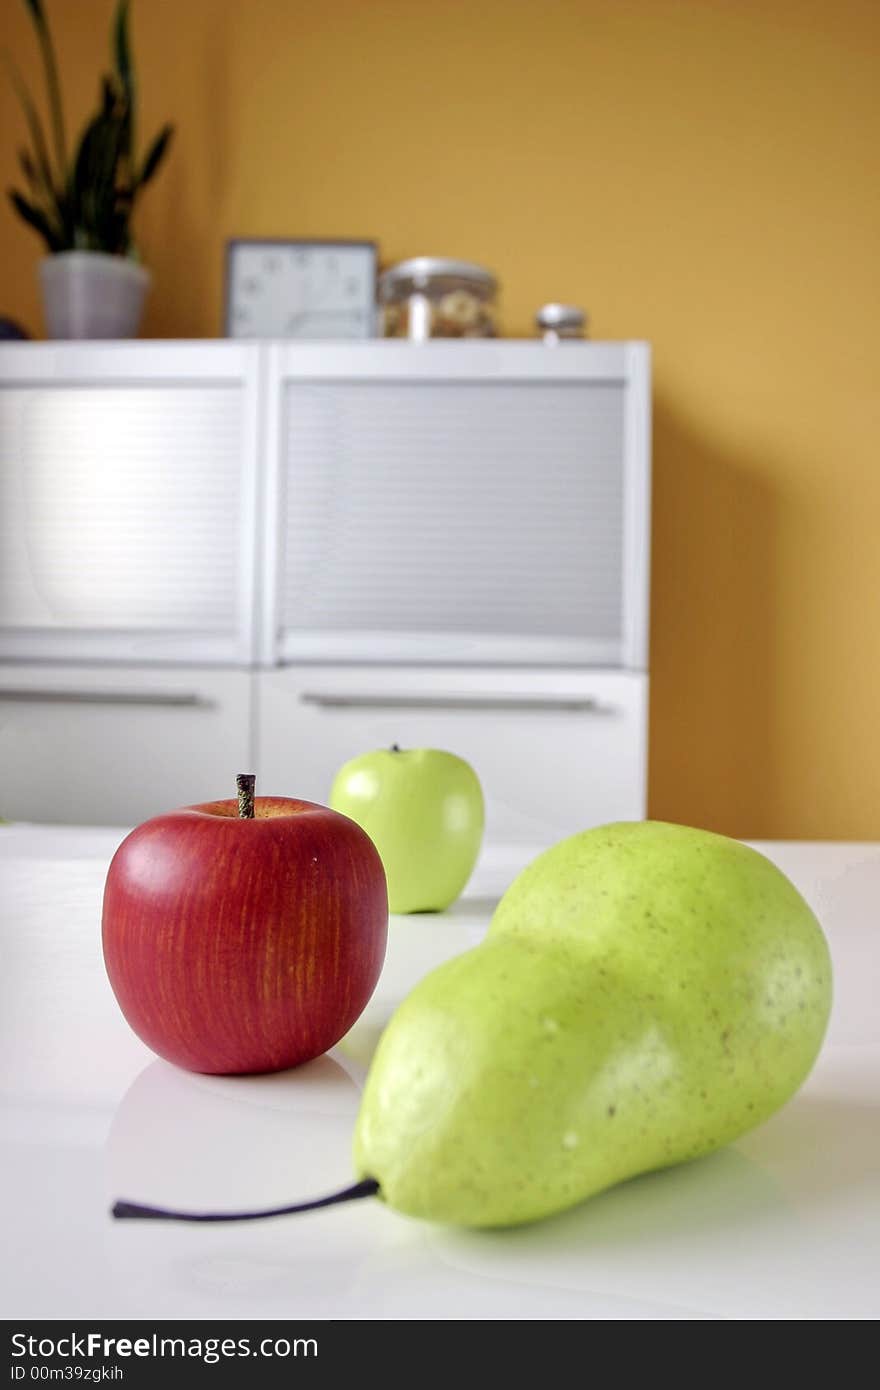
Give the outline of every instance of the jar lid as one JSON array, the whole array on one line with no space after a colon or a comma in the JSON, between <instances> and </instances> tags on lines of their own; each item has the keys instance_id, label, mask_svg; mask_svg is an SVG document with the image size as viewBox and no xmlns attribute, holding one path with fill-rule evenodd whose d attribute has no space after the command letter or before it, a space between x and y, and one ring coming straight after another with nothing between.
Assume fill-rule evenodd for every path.
<instances>
[{"instance_id":1,"label":"jar lid","mask_svg":"<svg viewBox=\"0 0 880 1390\"><path fill-rule=\"evenodd\" d=\"M398 297L405 288L418 291L429 288L439 280L465 280L484 291L494 291L497 287L496 277L489 271L479 265L452 259L422 256L409 259L390 267L379 278L379 297L383 300L393 295Z\"/></svg>"},{"instance_id":2,"label":"jar lid","mask_svg":"<svg viewBox=\"0 0 880 1390\"><path fill-rule=\"evenodd\" d=\"M535 321L538 327L544 329L583 329L586 324L586 312L577 306L555 303L548 303L541 307L536 314Z\"/></svg>"}]
</instances>

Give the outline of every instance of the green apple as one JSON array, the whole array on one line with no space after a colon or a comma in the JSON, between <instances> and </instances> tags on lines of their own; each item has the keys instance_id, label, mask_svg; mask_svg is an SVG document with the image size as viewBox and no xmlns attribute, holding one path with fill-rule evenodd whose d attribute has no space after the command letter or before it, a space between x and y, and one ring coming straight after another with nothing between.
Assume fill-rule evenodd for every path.
<instances>
[{"instance_id":1,"label":"green apple","mask_svg":"<svg viewBox=\"0 0 880 1390\"><path fill-rule=\"evenodd\" d=\"M810 908L783 874L759 853L723 836L676 825L644 821L601 827L569 838L538 858L517 878L500 903L484 943L432 971L403 1002L384 1032L367 1079L354 1139L357 1177L374 1180L386 1204L412 1216L471 1226L504 1226L544 1217L637 1174L708 1154L766 1119L794 1093L810 1071L824 1036L831 1000L831 970L825 938Z\"/></svg>"},{"instance_id":2,"label":"green apple","mask_svg":"<svg viewBox=\"0 0 880 1390\"><path fill-rule=\"evenodd\" d=\"M357 822L369 835L380 854L386 872L390 912L398 914L444 910L460 895L474 868L481 845L484 822L484 806L480 783L471 765L449 752L432 749L402 750L395 745L390 749L371 752L350 760L338 771L330 793L330 807Z\"/></svg>"}]
</instances>

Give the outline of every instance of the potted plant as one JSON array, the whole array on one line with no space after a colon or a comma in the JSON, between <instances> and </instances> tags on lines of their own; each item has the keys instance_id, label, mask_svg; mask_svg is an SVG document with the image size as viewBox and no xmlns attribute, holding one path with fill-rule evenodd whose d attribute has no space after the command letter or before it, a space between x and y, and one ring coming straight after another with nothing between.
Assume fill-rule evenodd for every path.
<instances>
[{"instance_id":1,"label":"potted plant","mask_svg":"<svg viewBox=\"0 0 880 1390\"><path fill-rule=\"evenodd\" d=\"M71 159L68 154L56 57L42 0L23 0L32 18L44 66L51 131L51 150L36 108L16 68L10 72L25 115L31 146L18 154L27 192L11 189L8 195L17 213L44 238L50 254L40 262L40 277L50 338L119 338L136 336L150 274L140 263L132 237L132 217L137 197L156 172L169 147L174 128L165 124L139 161L135 151L136 84L129 39L128 0L119 0L112 26L113 70L101 78L99 110L86 125Z\"/></svg>"}]
</instances>

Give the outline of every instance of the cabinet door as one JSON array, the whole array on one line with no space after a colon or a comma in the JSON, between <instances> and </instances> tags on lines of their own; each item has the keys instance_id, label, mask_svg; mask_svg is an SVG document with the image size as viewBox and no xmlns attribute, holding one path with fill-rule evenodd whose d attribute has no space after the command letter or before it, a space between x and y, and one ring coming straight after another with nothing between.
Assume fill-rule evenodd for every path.
<instances>
[{"instance_id":1,"label":"cabinet door","mask_svg":"<svg viewBox=\"0 0 880 1390\"><path fill-rule=\"evenodd\" d=\"M8 819L40 822L130 826L173 807L235 795L235 772L248 771L252 761L250 730L250 676L246 671L112 666L67 668L24 664L0 667L0 814Z\"/></svg>"},{"instance_id":2,"label":"cabinet door","mask_svg":"<svg viewBox=\"0 0 880 1390\"><path fill-rule=\"evenodd\" d=\"M76 344L19 344L0 348L0 655L19 659L248 661L252 658L260 349L231 344Z\"/></svg>"},{"instance_id":3,"label":"cabinet door","mask_svg":"<svg viewBox=\"0 0 880 1390\"><path fill-rule=\"evenodd\" d=\"M269 533L278 542L267 549L265 660L378 661L551 666L562 664L639 669L646 668L649 464L648 349L642 344L571 344L560 350L529 343L392 343L276 347L268 352Z\"/></svg>"},{"instance_id":4,"label":"cabinet door","mask_svg":"<svg viewBox=\"0 0 880 1390\"><path fill-rule=\"evenodd\" d=\"M647 677L614 672L494 671L323 667L295 668L259 673L259 783L264 791L326 802L335 773L346 760L376 747L440 747L465 758L477 770L487 799L487 841L499 845L544 845L591 825L618 819L639 819L645 815L645 736Z\"/></svg>"}]
</instances>

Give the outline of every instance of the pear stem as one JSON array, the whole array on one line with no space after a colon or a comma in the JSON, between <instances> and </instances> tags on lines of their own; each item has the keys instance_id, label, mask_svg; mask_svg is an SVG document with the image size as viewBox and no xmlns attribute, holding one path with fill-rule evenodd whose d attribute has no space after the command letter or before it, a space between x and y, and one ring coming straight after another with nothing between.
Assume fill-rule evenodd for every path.
<instances>
[{"instance_id":1,"label":"pear stem","mask_svg":"<svg viewBox=\"0 0 880 1390\"><path fill-rule=\"evenodd\" d=\"M253 819L255 815L254 806L255 774L236 774L236 786L238 801L238 817L244 819Z\"/></svg>"},{"instance_id":2,"label":"pear stem","mask_svg":"<svg viewBox=\"0 0 880 1390\"><path fill-rule=\"evenodd\" d=\"M252 1211L221 1213L192 1213L138 1204L123 1200L116 1201L110 1214L117 1219L136 1219L163 1220L204 1223L235 1222L257 1220L298 1213L373 1196L379 1192L379 1183L374 1179L368 1178L324 1197L292 1205Z\"/></svg>"}]
</instances>

